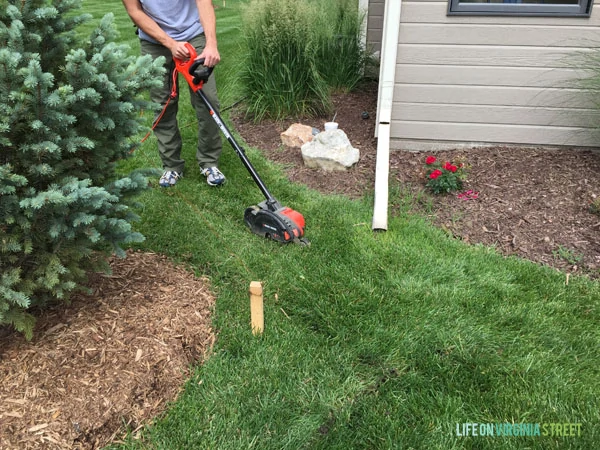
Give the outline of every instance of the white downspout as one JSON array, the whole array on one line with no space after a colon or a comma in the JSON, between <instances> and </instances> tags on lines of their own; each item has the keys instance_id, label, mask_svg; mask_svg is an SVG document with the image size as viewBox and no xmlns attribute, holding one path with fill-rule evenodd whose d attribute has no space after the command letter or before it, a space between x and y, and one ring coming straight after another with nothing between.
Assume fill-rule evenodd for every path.
<instances>
[{"instance_id":1,"label":"white downspout","mask_svg":"<svg viewBox=\"0 0 600 450\"><path fill-rule=\"evenodd\" d=\"M368 20L369 0L359 0L359 14L363 14L360 33L361 43L363 49L367 49L367 40Z\"/></svg>"},{"instance_id":2,"label":"white downspout","mask_svg":"<svg viewBox=\"0 0 600 450\"><path fill-rule=\"evenodd\" d=\"M372 229L376 231L381 230L385 231L388 227L388 189L389 167L390 135L390 128L396 68L397 52L399 37L401 10L401 0L386 0L385 6L380 67L376 136L378 138L375 180L375 193Z\"/></svg>"}]
</instances>

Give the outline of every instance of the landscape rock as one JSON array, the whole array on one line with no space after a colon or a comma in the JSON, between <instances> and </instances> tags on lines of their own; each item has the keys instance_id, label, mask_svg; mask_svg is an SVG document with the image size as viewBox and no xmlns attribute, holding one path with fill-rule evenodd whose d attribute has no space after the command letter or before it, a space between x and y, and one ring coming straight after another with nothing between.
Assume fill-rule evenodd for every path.
<instances>
[{"instance_id":1,"label":"landscape rock","mask_svg":"<svg viewBox=\"0 0 600 450\"><path fill-rule=\"evenodd\" d=\"M340 129L336 129L322 132L316 135L313 140L305 144L301 147L302 155L305 165L312 168L319 168L328 171L342 171L348 169L358 162L360 155L360 151L352 146L345 132Z\"/></svg>"},{"instance_id":2,"label":"landscape rock","mask_svg":"<svg viewBox=\"0 0 600 450\"><path fill-rule=\"evenodd\" d=\"M313 129L311 126L303 125L299 123L295 123L290 126L287 130L281 133L281 137L282 143L286 146L300 148L306 143L312 141L313 137Z\"/></svg>"}]
</instances>

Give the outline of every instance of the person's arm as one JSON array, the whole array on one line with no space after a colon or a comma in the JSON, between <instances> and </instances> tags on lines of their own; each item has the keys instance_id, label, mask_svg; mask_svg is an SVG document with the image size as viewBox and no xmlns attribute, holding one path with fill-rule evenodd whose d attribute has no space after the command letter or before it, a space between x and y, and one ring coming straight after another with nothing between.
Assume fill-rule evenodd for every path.
<instances>
[{"instance_id":1,"label":"person's arm","mask_svg":"<svg viewBox=\"0 0 600 450\"><path fill-rule=\"evenodd\" d=\"M139 0L122 0L126 10L131 19L134 23L139 28L162 45L170 50L173 56L183 60L189 57L189 52L185 46L185 43L176 41L167 35L152 18L147 15L143 10Z\"/></svg>"},{"instance_id":2,"label":"person's arm","mask_svg":"<svg viewBox=\"0 0 600 450\"><path fill-rule=\"evenodd\" d=\"M203 52L197 57L205 59L204 65L208 67L213 67L220 62L220 55L218 50L216 32L216 18L213 5L212 0L196 0L196 4L198 9L201 23L203 27L206 40L206 45Z\"/></svg>"}]
</instances>

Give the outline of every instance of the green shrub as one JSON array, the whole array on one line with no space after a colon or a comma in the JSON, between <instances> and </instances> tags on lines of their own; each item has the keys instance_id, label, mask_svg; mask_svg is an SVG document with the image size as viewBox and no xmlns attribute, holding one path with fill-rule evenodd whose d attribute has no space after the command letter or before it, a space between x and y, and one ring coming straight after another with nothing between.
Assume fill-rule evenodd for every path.
<instances>
[{"instance_id":1,"label":"green shrub","mask_svg":"<svg viewBox=\"0 0 600 450\"><path fill-rule=\"evenodd\" d=\"M293 116L316 116L329 114L331 110L330 90L352 90L362 77L365 61L365 53L360 41L360 16L355 0L339 0L324 2L313 0L251 0L244 9L243 33L246 55L241 72L249 112L257 121L267 117L278 119Z\"/></svg>"},{"instance_id":2,"label":"green shrub","mask_svg":"<svg viewBox=\"0 0 600 450\"><path fill-rule=\"evenodd\" d=\"M134 173L118 180L115 173L116 162L130 154L133 145L130 139L140 131L141 124L136 113L139 108L152 106L138 96L159 79L160 67L145 58L128 57L128 49L113 42L116 34L111 15L105 17L86 42L78 42L75 28L90 17L75 14L81 2L77 0L10 0L3 3L0 19L0 323L11 325L31 337L34 319L29 310L53 300L67 300L71 291L81 287L87 271L104 261L96 256L113 252L123 255L122 244L143 239L141 235L132 231L130 222L136 218L128 205L135 194L148 185L143 173Z\"/></svg>"}]
</instances>

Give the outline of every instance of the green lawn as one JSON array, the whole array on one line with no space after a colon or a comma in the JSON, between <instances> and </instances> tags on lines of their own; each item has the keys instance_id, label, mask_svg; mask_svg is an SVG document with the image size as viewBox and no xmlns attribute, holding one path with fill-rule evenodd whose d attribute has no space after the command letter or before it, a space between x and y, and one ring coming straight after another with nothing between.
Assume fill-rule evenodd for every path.
<instances>
[{"instance_id":1,"label":"green lawn","mask_svg":"<svg viewBox=\"0 0 600 450\"><path fill-rule=\"evenodd\" d=\"M210 188L192 169L174 189L152 189L141 195L140 220L135 227L147 237L142 248L166 254L199 274L207 275L218 298L214 318L219 335L213 356L195 371L177 402L137 439L112 448L206 449L385 449L389 448L450 449L592 449L600 442L599 283L573 276L566 286L564 274L515 258L505 258L489 247L465 245L410 213L401 187L392 186L392 200L399 212L389 220L389 232L374 234L371 230L372 199L352 200L337 196L326 196L287 181L281 169L263 158L258 149L246 149L262 177L281 202L305 214L311 247L283 246L258 238L246 229L242 219L244 209L263 198L234 152L226 143L221 166L230 181L221 189ZM217 10L222 65L215 71L225 106L239 99L235 65L239 63L239 1L229 1ZM529 423L542 425L541 432L557 429L542 424L581 423L581 436L529 436L459 437L455 427L467 423ZM249 325L248 285L253 279L264 282L266 331L260 338L252 335ZM98 16L103 11L115 12L124 40L137 50L120 0L86 0L83 9ZM151 138L121 168L122 172L141 167L156 167L160 164ZM195 134L191 110L183 109L185 153L189 169L194 167Z\"/></svg>"}]
</instances>

